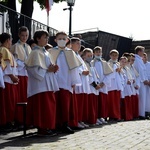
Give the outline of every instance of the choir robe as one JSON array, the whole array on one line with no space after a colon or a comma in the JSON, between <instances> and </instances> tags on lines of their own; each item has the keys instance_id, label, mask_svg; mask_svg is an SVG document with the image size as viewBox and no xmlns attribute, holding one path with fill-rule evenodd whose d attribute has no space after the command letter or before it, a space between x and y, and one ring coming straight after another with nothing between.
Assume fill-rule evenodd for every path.
<instances>
[{"instance_id":1,"label":"choir robe","mask_svg":"<svg viewBox=\"0 0 150 150\"><path fill-rule=\"evenodd\" d=\"M3 47L0 48L0 54L1 52L3 57L2 60L3 63L1 65L3 66L1 66L3 70L3 78L5 86L5 88L0 90L1 99L0 102L0 125L5 125L7 123L13 122L15 120L15 116L16 104L18 100L18 92L17 88L18 84L14 84L11 79L8 75L12 74L14 75L18 75L18 72L16 66L16 62L13 56L7 48Z\"/></svg>"},{"instance_id":2,"label":"choir robe","mask_svg":"<svg viewBox=\"0 0 150 150\"><path fill-rule=\"evenodd\" d=\"M146 99L146 106L145 110L146 112L150 112L150 97L149 99L150 93L150 86L146 86L146 94L147 92ZM146 72L149 82L150 80L150 62L146 62L145 64L146 68Z\"/></svg>"},{"instance_id":3,"label":"choir robe","mask_svg":"<svg viewBox=\"0 0 150 150\"><path fill-rule=\"evenodd\" d=\"M27 111L27 123L28 125L32 125L39 128L48 129L53 129L55 128L56 116L56 102L54 92L55 92L59 90L58 82L57 84L56 74L52 72L47 72L48 67L52 64L50 54L42 47L36 46L34 50L31 52L29 56L25 62L28 74L28 83L27 94L28 98Z\"/></svg>"},{"instance_id":4,"label":"choir robe","mask_svg":"<svg viewBox=\"0 0 150 150\"><path fill-rule=\"evenodd\" d=\"M99 75L98 82L100 83L104 83L104 86L103 87L99 89L98 104L98 118L107 118L108 116L108 101L107 97L108 91L107 87L110 85L110 81L109 74L113 72L112 68L109 66L107 62L101 59L97 59L95 58L92 62L97 71L98 75Z\"/></svg>"},{"instance_id":5,"label":"choir robe","mask_svg":"<svg viewBox=\"0 0 150 150\"><path fill-rule=\"evenodd\" d=\"M18 102L27 102L27 81L28 77L26 67L25 69L25 65L24 63L31 51L31 49L29 45L25 43L23 43L19 40L18 42L14 44L11 48L11 51L15 58L17 63L18 75L19 80L18 89L19 97ZM18 122L21 123L23 122L23 114L22 110L23 111L21 107L17 107L16 112L16 117L15 117Z\"/></svg>"},{"instance_id":6,"label":"choir robe","mask_svg":"<svg viewBox=\"0 0 150 150\"><path fill-rule=\"evenodd\" d=\"M98 99L99 91L94 88L91 84L94 82L97 84L98 83L98 79L99 77L95 67L94 67L92 63L89 63L85 61L85 63L90 73L89 74L89 79L90 89L90 93L88 95L88 121L86 121L90 124L96 124L96 123L98 116Z\"/></svg>"},{"instance_id":7,"label":"choir robe","mask_svg":"<svg viewBox=\"0 0 150 150\"><path fill-rule=\"evenodd\" d=\"M123 68L122 67L121 73L123 74L124 80L124 88L122 92L121 90L121 118L127 121L128 120L132 120L133 118L133 109L131 108L133 108L132 104L133 106L132 99L133 92L132 87L133 81L132 76L130 72L130 70L127 66ZM128 81L132 82L131 83L131 85L127 84Z\"/></svg>"},{"instance_id":8,"label":"choir robe","mask_svg":"<svg viewBox=\"0 0 150 150\"><path fill-rule=\"evenodd\" d=\"M77 86L81 86L81 80L79 74L78 67L81 66L81 63L77 57L74 51L70 50L71 49L66 48L63 50L61 50L57 47L49 50L50 54L51 54L54 61L59 67L59 69L57 73L56 72L56 76L60 90L56 93L56 100L57 108L56 113L57 111L56 121L58 122L56 122L58 126L62 126L62 125L67 123L71 126L76 126L78 125L78 121L77 116L78 115L77 111L77 107L76 100L75 96L73 96L73 90L72 86L74 85Z\"/></svg>"},{"instance_id":9,"label":"choir robe","mask_svg":"<svg viewBox=\"0 0 150 150\"><path fill-rule=\"evenodd\" d=\"M132 103L132 108L133 114L133 118L138 118L139 116L139 101L138 97L139 93L139 89L135 89L136 86L140 87L140 78L138 73L134 67L133 65L128 65L128 66L130 70L130 72L134 81L134 82L131 86L133 93L132 97L131 95Z\"/></svg>"},{"instance_id":10,"label":"choir robe","mask_svg":"<svg viewBox=\"0 0 150 150\"><path fill-rule=\"evenodd\" d=\"M122 75L120 73L116 72L116 70L119 66L118 62L116 62L112 63L111 60L108 62L113 69L113 73L109 74L111 75L109 76L111 81L110 82L110 86L108 86L108 113L109 117L115 119L120 119L121 117L120 108L120 104L121 92L123 89L123 81L124 83Z\"/></svg>"},{"instance_id":11,"label":"choir robe","mask_svg":"<svg viewBox=\"0 0 150 150\"><path fill-rule=\"evenodd\" d=\"M146 91L146 86L148 85L144 85L143 81L144 82L146 80L148 80L146 73L146 68L141 57L139 55L135 54L135 60L134 64L133 64L138 73L140 77L140 81L139 96L139 116L145 117L146 101L147 94Z\"/></svg>"},{"instance_id":12,"label":"choir robe","mask_svg":"<svg viewBox=\"0 0 150 150\"><path fill-rule=\"evenodd\" d=\"M82 58L81 58L79 54L77 54L77 56L82 63L82 64L79 68L79 74L81 79L82 85L80 86L76 86L75 88L75 92L77 100L78 114L78 120L81 121L87 122L88 118L88 93L90 93L89 75L83 75L82 72L84 71L88 71L88 68L87 68L85 63Z\"/></svg>"}]
</instances>

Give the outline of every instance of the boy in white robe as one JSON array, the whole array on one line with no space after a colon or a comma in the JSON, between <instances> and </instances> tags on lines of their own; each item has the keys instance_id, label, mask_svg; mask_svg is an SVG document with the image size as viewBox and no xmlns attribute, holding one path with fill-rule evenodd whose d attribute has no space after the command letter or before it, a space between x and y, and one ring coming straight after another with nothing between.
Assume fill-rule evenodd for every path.
<instances>
[{"instance_id":1,"label":"boy in white robe","mask_svg":"<svg viewBox=\"0 0 150 150\"><path fill-rule=\"evenodd\" d=\"M25 61L28 57L29 53L30 55L31 50L30 46L26 43L28 39L29 35L29 32L27 27L23 26L18 29L18 34L19 38L18 42L14 44L11 48L11 51L14 56L15 59L17 63L18 75L19 81L20 81L18 85L19 97L18 102L27 102L27 84L28 76L27 71L25 67ZM16 120L18 124L18 125L22 123L23 123L23 115L22 108L18 107L17 106L16 113Z\"/></svg>"},{"instance_id":2,"label":"boy in white robe","mask_svg":"<svg viewBox=\"0 0 150 150\"><path fill-rule=\"evenodd\" d=\"M104 120L107 119L108 115L108 102L107 97L108 91L107 87L109 86L110 82L109 73L110 75L113 71L112 69L106 61L102 59L102 47L96 46L93 51L94 53L94 60L92 61L93 65L96 69L99 76L99 79L98 79L101 86L99 90L98 105L98 116L97 123L101 124L105 124L108 123Z\"/></svg>"},{"instance_id":3,"label":"boy in white robe","mask_svg":"<svg viewBox=\"0 0 150 150\"><path fill-rule=\"evenodd\" d=\"M119 53L118 51L114 49L115 50L111 50L109 54L110 54L110 58L112 58L108 61L109 65L113 68L113 73L110 74L110 78L111 82L110 81L110 86L108 86L108 99L109 111L109 115L110 119L111 119L115 120L114 119L118 121L121 119L120 104L121 92L123 89L123 81L122 77L120 73L120 65L118 61Z\"/></svg>"},{"instance_id":4,"label":"boy in white robe","mask_svg":"<svg viewBox=\"0 0 150 150\"><path fill-rule=\"evenodd\" d=\"M57 81L55 72L58 70L58 66L54 64L50 54L46 50L44 46L48 43L48 39L49 35L47 31L41 30L39 30L34 33L34 39L36 44L37 44L29 55L26 61L25 62L28 73L28 85L27 94L28 98L27 109L27 121L28 125L32 125L38 128L38 134L43 135L51 135L53 134L52 130L55 129L56 115L56 102L54 92L58 91L59 87Z\"/></svg>"},{"instance_id":5,"label":"boy in white robe","mask_svg":"<svg viewBox=\"0 0 150 150\"><path fill-rule=\"evenodd\" d=\"M90 93L88 93L88 119L87 123L91 124L90 125L100 125L98 124L97 124L98 112L97 113L98 109L97 111L98 104L98 100L99 90L101 86L99 83L99 79L98 81L99 76L97 72L95 67L93 66L91 62L93 58L93 53L92 49L88 48L85 48L83 51L84 60L89 72L89 81L90 89Z\"/></svg>"},{"instance_id":6,"label":"boy in white robe","mask_svg":"<svg viewBox=\"0 0 150 150\"><path fill-rule=\"evenodd\" d=\"M75 37L74 37L72 38L71 39L71 48L76 54L78 58L81 62L83 64L77 69L79 69L79 73L82 83L82 85L80 86L76 86L75 89L75 95L77 100L78 114L78 127L80 128L84 128L89 126L83 122L87 122L88 112L88 93L90 93L89 76L89 72L87 68L85 63L81 57L78 52L79 52L81 45L81 40L79 38Z\"/></svg>"},{"instance_id":7,"label":"boy in white robe","mask_svg":"<svg viewBox=\"0 0 150 150\"><path fill-rule=\"evenodd\" d=\"M57 79L60 90L56 93L57 113L57 126L61 127L62 131L63 132L71 134L75 133L74 132L69 126L69 123L72 122L76 122L76 127L78 123L75 115L76 115L74 108L74 103L75 101L73 97L73 91L75 87L76 86L81 85L81 82L78 70L78 67L81 66L81 62L80 61L77 57L74 51L71 50L66 47L67 38L67 34L65 32L61 31L56 34L55 42L57 43L57 47L55 47L49 50L49 51L57 65L59 66L59 69L57 73Z\"/></svg>"},{"instance_id":8,"label":"boy in white robe","mask_svg":"<svg viewBox=\"0 0 150 150\"><path fill-rule=\"evenodd\" d=\"M134 107L132 107L133 111L132 109L133 113L133 118L136 119L139 117L139 98L138 100L139 95L140 79L139 75L137 71L133 65L133 64L135 60L135 55L132 53L130 53L129 62L128 66L130 70L131 76L132 74L133 84L130 86L132 87L133 95L131 96L132 100L132 104L133 102L132 106Z\"/></svg>"},{"instance_id":9,"label":"boy in white robe","mask_svg":"<svg viewBox=\"0 0 150 150\"><path fill-rule=\"evenodd\" d=\"M7 123L10 125L14 124L15 116L15 112L16 104L18 100L18 92L17 88L19 81L18 76L17 78L18 73L16 65L16 62L13 56L10 51L10 46L11 48L12 42L11 35L7 33L2 33L0 36L0 41L1 45L0 48L0 52L2 55L1 64L1 68L2 66L4 76L3 77L5 85L5 88L0 90L1 99L0 102L0 125L6 125Z\"/></svg>"},{"instance_id":10,"label":"boy in white robe","mask_svg":"<svg viewBox=\"0 0 150 150\"><path fill-rule=\"evenodd\" d=\"M145 110L147 114L147 116L149 116L150 110L150 97L149 99L150 93L150 61L149 63L147 55L145 52L143 55L143 59L144 65L145 63L147 77L149 82L149 86L146 86L146 92L147 96L146 97L146 106Z\"/></svg>"},{"instance_id":11,"label":"boy in white robe","mask_svg":"<svg viewBox=\"0 0 150 150\"><path fill-rule=\"evenodd\" d=\"M127 120L131 120L133 119L132 104L133 104L132 101L132 97L131 97L133 94L132 87L133 81L132 76L130 72L130 70L127 65L128 64L128 60L127 57L122 56L119 61L120 62L121 72L119 73L122 73L124 78L124 88L122 92L121 90L121 118L127 121Z\"/></svg>"},{"instance_id":12,"label":"boy in white robe","mask_svg":"<svg viewBox=\"0 0 150 150\"><path fill-rule=\"evenodd\" d=\"M142 46L137 46L135 49L135 59L134 66L138 73L140 78L140 82L139 95L139 118L141 119L145 119L145 114L146 102L147 92L146 94L146 89L149 84L148 79L146 72L146 68L144 64L142 59L144 52L145 48Z\"/></svg>"}]
</instances>

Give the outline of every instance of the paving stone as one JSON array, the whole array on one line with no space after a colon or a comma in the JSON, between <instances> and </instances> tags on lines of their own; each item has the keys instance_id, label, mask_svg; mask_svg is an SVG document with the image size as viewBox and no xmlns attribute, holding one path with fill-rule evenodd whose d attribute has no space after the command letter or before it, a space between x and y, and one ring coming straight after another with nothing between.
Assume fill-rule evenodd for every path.
<instances>
[{"instance_id":1,"label":"paving stone","mask_svg":"<svg viewBox=\"0 0 150 150\"><path fill-rule=\"evenodd\" d=\"M75 132L76 133L71 135L59 134L58 136L52 137L40 137L36 135L37 130L36 129L28 130L27 132L27 136L25 137L22 136L23 132L22 131L3 134L0 133L0 149L9 150L121 150L150 150L150 120L143 120L141 121L135 121L123 122L115 123L97 127L98 126L87 129Z\"/></svg>"}]
</instances>

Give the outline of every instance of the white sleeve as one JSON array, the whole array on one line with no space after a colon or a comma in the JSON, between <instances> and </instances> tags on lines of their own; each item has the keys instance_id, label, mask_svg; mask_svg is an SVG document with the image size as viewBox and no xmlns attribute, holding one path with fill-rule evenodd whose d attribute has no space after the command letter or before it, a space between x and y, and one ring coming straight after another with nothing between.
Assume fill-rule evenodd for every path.
<instances>
[{"instance_id":1,"label":"white sleeve","mask_svg":"<svg viewBox=\"0 0 150 150\"><path fill-rule=\"evenodd\" d=\"M136 86L140 87L140 80L141 82L140 76L138 76L135 81L134 86L138 85Z\"/></svg>"},{"instance_id":2,"label":"white sleeve","mask_svg":"<svg viewBox=\"0 0 150 150\"><path fill-rule=\"evenodd\" d=\"M4 69L4 75L14 74L12 72L12 68L9 61L5 61L7 67Z\"/></svg>"},{"instance_id":3,"label":"white sleeve","mask_svg":"<svg viewBox=\"0 0 150 150\"><path fill-rule=\"evenodd\" d=\"M83 66L81 66L78 68L79 74L83 75L82 74L82 73L84 70L83 71Z\"/></svg>"},{"instance_id":4,"label":"white sleeve","mask_svg":"<svg viewBox=\"0 0 150 150\"><path fill-rule=\"evenodd\" d=\"M46 73L46 69L44 69L40 67L30 67L32 68L27 67L28 74L37 79L41 81L42 80L44 79Z\"/></svg>"},{"instance_id":5,"label":"white sleeve","mask_svg":"<svg viewBox=\"0 0 150 150\"><path fill-rule=\"evenodd\" d=\"M106 86L110 86L111 81L110 74L105 76L104 77L102 81Z\"/></svg>"},{"instance_id":6,"label":"white sleeve","mask_svg":"<svg viewBox=\"0 0 150 150\"><path fill-rule=\"evenodd\" d=\"M18 66L17 67L17 68L19 71L23 69L24 69L25 65L24 62L18 59L16 61Z\"/></svg>"},{"instance_id":7,"label":"white sleeve","mask_svg":"<svg viewBox=\"0 0 150 150\"><path fill-rule=\"evenodd\" d=\"M136 69L140 76L141 82L145 82L143 81L147 80L146 71L145 73L146 69L147 68L144 68L142 64L141 64L136 61L134 63L135 70Z\"/></svg>"},{"instance_id":8,"label":"white sleeve","mask_svg":"<svg viewBox=\"0 0 150 150\"><path fill-rule=\"evenodd\" d=\"M79 70L78 69L80 68L76 68L71 70L70 69L71 81L71 85L81 86L82 85L81 78L79 74Z\"/></svg>"}]
</instances>

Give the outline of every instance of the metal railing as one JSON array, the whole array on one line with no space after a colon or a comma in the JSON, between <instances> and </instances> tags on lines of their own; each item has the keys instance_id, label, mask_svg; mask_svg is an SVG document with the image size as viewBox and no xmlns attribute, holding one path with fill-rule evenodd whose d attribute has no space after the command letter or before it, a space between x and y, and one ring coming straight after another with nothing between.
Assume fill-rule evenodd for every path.
<instances>
[{"instance_id":1,"label":"metal railing","mask_svg":"<svg viewBox=\"0 0 150 150\"><path fill-rule=\"evenodd\" d=\"M23 25L26 26L27 22L30 21L31 21L31 32L30 34L32 38L34 33L34 32L39 29L47 30L50 34L51 36L55 36L57 32L57 30L44 24L40 22L30 18L27 16L17 12L1 4L0 5L0 33L4 32L11 33L11 26L10 24L14 22L10 22L9 18L9 14L14 15L14 19L17 19L18 23L19 23L21 16L23 19L22 18L23 22ZM17 29L19 28L17 27L16 27ZM7 12L10 11L9 13ZM14 21L13 19L12 21Z\"/></svg>"}]
</instances>

